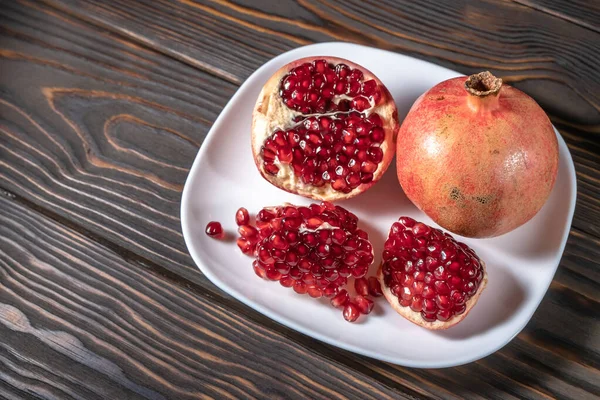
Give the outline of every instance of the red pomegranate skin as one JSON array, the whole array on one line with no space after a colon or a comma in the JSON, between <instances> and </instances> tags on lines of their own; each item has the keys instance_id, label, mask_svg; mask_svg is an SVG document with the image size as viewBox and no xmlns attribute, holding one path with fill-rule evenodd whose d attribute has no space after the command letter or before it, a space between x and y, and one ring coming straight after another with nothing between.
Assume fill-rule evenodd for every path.
<instances>
[{"instance_id":1,"label":"red pomegranate skin","mask_svg":"<svg viewBox=\"0 0 600 400\"><path fill-rule=\"evenodd\" d=\"M416 100L400 129L397 142L397 174L402 187L408 198L438 224L451 232L468 237L494 237L513 230L531 219L545 203L555 182L558 168L558 143L549 118L535 101L524 93L507 85L502 85L497 95L478 96L468 92L465 87L466 76L441 82Z\"/></svg>"}]
</instances>

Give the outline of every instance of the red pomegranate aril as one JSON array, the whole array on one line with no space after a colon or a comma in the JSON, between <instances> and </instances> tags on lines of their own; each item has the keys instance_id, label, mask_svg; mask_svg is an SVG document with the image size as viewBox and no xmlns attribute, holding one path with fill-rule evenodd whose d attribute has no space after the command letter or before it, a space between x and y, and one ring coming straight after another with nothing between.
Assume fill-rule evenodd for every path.
<instances>
[{"instance_id":1,"label":"red pomegranate aril","mask_svg":"<svg viewBox=\"0 0 600 400\"><path fill-rule=\"evenodd\" d=\"M258 234L258 230L252 226L250 225L242 225L238 227L238 233L243 237L249 239L257 238Z\"/></svg>"},{"instance_id":2,"label":"red pomegranate aril","mask_svg":"<svg viewBox=\"0 0 600 400\"><path fill-rule=\"evenodd\" d=\"M465 312L466 311L466 307L463 303L463 305L455 305L454 310L455 315L459 315Z\"/></svg>"},{"instance_id":3,"label":"red pomegranate aril","mask_svg":"<svg viewBox=\"0 0 600 400\"><path fill-rule=\"evenodd\" d=\"M276 262L274 265L275 270L279 272L284 275L285 275L289 274L291 267L289 264L282 262Z\"/></svg>"},{"instance_id":4,"label":"red pomegranate aril","mask_svg":"<svg viewBox=\"0 0 600 400\"><path fill-rule=\"evenodd\" d=\"M289 288L293 286L295 281L292 277L288 275L285 275L281 277L279 281L282 286Z\"/></svg>"},{"instance_id":5,"label":"red pomegranate aril","mask_svg":"<svg viewBox=\"0 0 600 400\"><path fill-rule=\"evenodd\" d=\"M379 297L383 295L382 289L380 284L376 277L369 277L368 280L368 292L371 296L375 297Z\"/></svg>"},{"instance_id":6,"label":"red pomegranate aril","mask_svg":"<svg viewBox=\"0 0 600 400\"><path fill-rule=\"evenodd\" d=\"M380 163L383 159L384 155L382 150L378 147L371 146L367 151L367 154L370 161L376 164Z\"/></svg>"},{"instance_id":7,"label":"red pomegranate aril","mask_svg":"<svg viewBox=\"0 0 600 400\"><path fill-rule=\"evenodd\" d=\"M256 275L263 279L267 279L266 273L265 269L261 267L259 263L255 261L254 263L253 261L253 268Z\"/></svg>"},{"instance_id":8,"label":"red pomegranate aril","mask_svg":"<svg viewBox=\"0 0 600 400\"><path fill-rule=\"evenodd\" d=\"M361 164L361 172L366 173L373 173L377 168L377 164L371 161L366 161Z\"/></svg>"},{"instance_id":9,"label":"red pomegranate aril","mask_svg":"<svg viewBox=\"0 0 600 400\"><path fill-rule=\"evenodd\" d=\"M207 224L205 231L208 236L213 238L220 239L224 238L225 234L220 223L216 221L212 221Z\"/></svg>"},{"instance_id":10,"label":"red pomegranate aril","mask_svg":"<svg viewBox=\"0 0 600 400\"><path fill-rule=\"evenodd\" d=\"M353 276L356 278L360 278L366 275L366 274L368 270L368 266L364 265L357 265L351 269L352 273L352 277Z\"/></svg>"},{"instance_id":11,"label":"red pomegranate aril","mask_svg":"<svg viewBox=\"0 0 600 400\"><path fill-rule=\"evenodd\" d=\"M349 322L353 322L357 320L360 314L360 311L357 305L349 301L344 307L343 314L344 319Z\"/></svg>"},{"instance_id":12,"label":"red pomegranate aril","mask_svg":"<svg viewBox=\"0 0 600 400\"><path fill-rule=\"evenodd\" d=\"M272 175L277 175L279 171L279 167L273 164L265 162L264 167L267 172Z\"/></svg>"},{"instance_id":13,"label":"red pomegranate aril","mask_svg":"<svg viewBox=\"0 0 600 400\"><path fill-rule=\"evenodd\" d=\"M373 174L371 173L361 173L361 183L365 184L369 183L373 181Z\"/></svg>"},{"instance_id":14,"label":"red pomegranate aril","mask_svg":"<svg viewBox=\"0 0 600 400\"><path fill-rule=\"evenodd\" d=\"M236 213L236 224L239 226L243 225L247 225L249 222L249 214L247 210L247 209L242 207L241 209L240 207Z\"/></svg>"},{"instance_id":15,"label":"red pomegranate aril","mask_svg":"<svg viewBox=\"0 0 600 400\"><path fill-rule=\"evenodd\" d=\"M322 290L319 288L315 286L310 286L307 288L307 292L309 295L310 296L314 298L318 298L322 297Z\"/></svg>"},{"instance_id":16,"label":"red pomegranate aril","mask_svg":"<svg viewBox=\"0 0 600 400\"><path fill-rule=\"evenodd\" d=\"M401 307L410 307L411 312L420 313L423 320L427 322L440 321L445 322L466 311L465 303L476 294L483 279L484 271L480 260L469 247L456 241L449 235L408 217L402 217L391 227L389 236L384 245L383 261L381 270L383 281L397 299Z\"/></svg>"},{"instance_id":17,"label":"red pomegranate aril","mask_svg":"<svg viewBox=\"0 0 600 400\"><path fill-rule=\"evenodd\" d=\"M283 275L279 272L278 271L269 269L270 270L266 270L266 278L269 280L278 281L282 276Z\"/></svg>"},{"instance_id":18,"label":"red pomegranate aril","mask_svg":"<svg viewBox=\"0 0 600 400\"><path fill-rule=\"evenodd\" d=\"M299 268L291 268L290 270L290 274L289 274L292 279L297 280L302 279L302 278L304 274Z\"/></svg>"},{"instance_id":19,"label":"red pomegranate aril","mask_svg":"<svg viewBox=\"0 0 600 400\"><path fill-rule=\"evenodd\" d=\"M331 303L334 307L339 308L343 308L349 300L349 296L347 291L345 289L341 289L331 300Z\"/></svg>"},{"instance_id":20,"label":"red pomegranate aril","mask_svg":"<svg viewBox=\"0 0 600 400\"><path fill-rule=\"evenodd\" d=\"M412 301L410 306L413 311L416 312L421 312L423 308L423 300L421 297L417 296L416 296L412 298Z\"/></svg>"},{"instance_id":21,"label":"red pomegranate aril","mask_svg":"<svg viewBox=\"0 0 600 400\"><path fill-rule=\"evenodd\" d=\"M338 287L334 284L329 284L331 285L327 285L323 290L323 296L326 297L331 298L338 294Z\"/></svg>"},{"instance_id":22,"label":"red pomegranate aril","mask_svg":"<svg viewBox=\"0 0 600 400\"><path fill-rule=\"evenodd\" d=\"M307 285L301 280L296 280L294 283L293 289L296 293L301 294L305 294L307 291Z\"/></svg>"},{"instance_id":23,"label":"red pomegranate aril","mask_svg":"<svg viewBox=\"0 0 600 400\"><path fill-rule=\"evenodd\" d=\"M370 313L374 307L374 303L371 299L367 298L362 295L357 295L354 299L354 303L355 303L360 313L365 315Z\"/></svg>"},{"instance_id":24,"label":"red pomegranate aril","mask_svg":"<svg viewBox=\"0 0 600 400\"><path fill-rule=\"evenodd\" d=\"M369 294L369 286L368 282L366 278L362 277L355 280L354 286L356 291L359 295L366 296Z\"/></svg>"},{"instance_id":25,"label":"red pomegranate aril","mask_svg":"<svg viewBox=\"0 0 600 400\"><path fill-rule=\"evenodd\" d=\"M436 321L437 317L437 314L434 312L427 313L423 311L421 313L421 317L424 318L422 319L428 322L432 322Z\"/></svg>"},{"instance_id":26,"label":"red pomegranate aril","mask_svg":"<svg viewBox=\"0 0 600 400\"><path fill-rule=\"evenodd\" d=\"M245 238L241 237L237 239L237 244L243 254L249 255L253 253L255 248L255 243Z\"/></svg>"},{"instance_id":27,"label":"red pomegranate aril","mask_svg":"<svg viewBox=\"0 0 600 400\"><path fill-rule=\"evenodd\" d=\"M454 314L451 310L445 309L446 310L440 309L436 314L436 318L441 321L447 321L450 317L454 315Z\"/></svg>"}]
</instances>

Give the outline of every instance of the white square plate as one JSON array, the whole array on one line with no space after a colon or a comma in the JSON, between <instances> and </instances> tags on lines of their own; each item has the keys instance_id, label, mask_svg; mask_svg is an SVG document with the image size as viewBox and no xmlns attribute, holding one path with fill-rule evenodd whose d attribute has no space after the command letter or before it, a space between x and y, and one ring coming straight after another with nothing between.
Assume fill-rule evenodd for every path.
<instances>
[{"instance_id":1,"label":"white square plate","mask_svg":"<svg viewBox=\"0 0 600 400\"><path fill-rule=\"evenodd\" d=\"M278 56L261 67L243 84L224 109L210 131L195 160L184 188L181 209L182 230L190 254L203 273L218 287L259 312L284 325L329 344L377 359L412 367L450 367L477 360L501 348L523 329L543 298L558 266L568 237L576 199L576 179L572 159L565 143L558 133L560 160L558 177L551 196L541 211L529 222L515 231L494 239L461 239L474 249L488 265L489 282L478 303L464 321L447 331L429 331L412 324L395 313L383 298L377 299L375 311L352 325L343 319L340 311L330 306L326 300L315 300L306 295L299 295L275 282L263 281L254 274L250 258L241 254L234 241L219 241L205 236L204 229L209 220L221 221L226 231L235 232L234 214L241 205L254 214L263 207L282 203L311 204L310 200L279 190L260 177L252 159L250 141L251 116L254 104L263 85L279 67L300 57L326 55L346 58L371 70L387 86L397 103L401 120L417 97L435 84L461 74L433 64L395 53L348 43L324 43L299 48ZM430 220L410 203L398 185L393 162L382 180L369 190L353 199L338 203L359 216L361 228L367 230L374 246L376 257L371 274L379 263L384 240L392 223L404 214L430 224Z\"/></svg>"}]
</instances>

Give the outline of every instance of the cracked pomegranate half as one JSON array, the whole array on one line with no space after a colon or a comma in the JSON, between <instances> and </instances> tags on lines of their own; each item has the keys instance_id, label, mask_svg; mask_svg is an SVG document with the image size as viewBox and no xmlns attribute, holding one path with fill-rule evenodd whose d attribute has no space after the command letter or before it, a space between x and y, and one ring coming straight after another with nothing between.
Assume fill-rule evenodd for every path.
<instances>
[{"instance_id":1,"label":"cracked pomegranate half","mask_svg":"<svg viewBox=\"0 0 600 400\"><path fill-rule=\"evenodd\" d=\"M279 282L282 286L291 288L299 294L307 294L314 298L329 297L333 306L342 308L344 317L351 322L356 320L360 314L369 314L374 306L367 294L377 295L382 290L373 284L371 291L365 290L352 299L345 289L351 278L358 279L362 288L364 277L373 261L373 249L366 232L358 228L358 220L355 215L341 207L325 202L306 207L287 204L282 206L264 208L256 215L256 226L250 225L247 218L237 218L247 212L241 208L236 217L236 222L247 222L240 225L238 229L240 236L237 243L242 252L256 258L253 262L254 271L261 278Z\"/></svg>"},{"instance_id":2,"label":"cracked pomegranate half","mask_svg":"<svg viewBox=\"0 0 600 400\"><path fill-rule=\"evenodd\" d=\"M364 68L347 60L333 57L311 57L298 60L281 67L267 82L260 93L253 113L252 134L252 149L255 162L262 176L272 184L284 190L314 199L331 201L353 197L371 187L383 174L392 160L395 150L395 140L399 127L396 107L392 96L378 78Z\"/></svg>"},{"instance_id":3,"label":"cracked pomegranate half","mask_svg":"<svg viewBox=\"0 0 600 400\"><path fill-rule=\"evenodd\" d=\"M382 286L384 296L396 311L411 322L432 330L446 329L462 321L477 301L487 283L487 275L484 263L473 250L463 243L458 242L448 234L407 217L402 217L392 226L384 247L382 264L378 271L378 277Z\"/></svg>"}]
</instances>

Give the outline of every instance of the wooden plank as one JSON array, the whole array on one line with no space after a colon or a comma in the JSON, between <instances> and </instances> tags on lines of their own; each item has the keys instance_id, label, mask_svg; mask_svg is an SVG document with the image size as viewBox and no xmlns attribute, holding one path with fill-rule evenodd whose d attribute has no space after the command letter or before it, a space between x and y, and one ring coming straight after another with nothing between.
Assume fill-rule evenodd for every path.
<instances>
[{"instance_id":1,"label":"wooden plank","mask_svg":"<svg viewBox=\"0 0 600 400\"><path fill-rule=\"evenodd\" d=\"M385 387L374 379L316 354L291 340L218 305L192 290L187 289L124 259L119 255L72 230L4 197L0 197L0 378L11 389L50 398L176 398L181 399L208 396L215 398L357 398L372 399L395 398L401 394Z\"/></svg>"},{"instance_id":2,"label":"wooden plank","mask_svg":"<svg viewBox=\"0 0 600 400\"><path fill-rule=\"evenodd\" d=\"M350 41L406 53L470 74L486 67L531 94L553 115L598 127L600 123L600 74L596 67L600 46L600 35L564 20L511 1L477 1L431 0L415 2L408 0L367 1L359 0L330 1L306 0L299 2L283 1L275 8L270 1L240 0L236 1L218 0L200 2L159 0L149 3L139 0L111 0L102 3L83 0L44 0L58 8L133 38L192 65L208 70L239 83L264 62L286 50L314 42L337 40Z\"/></svg>"},{"instance_id":3,"label":"wooden plank","mask_svg":"<svg viewBox=\"0 0 600 400\"><path fill-rule=\"evenodd\" d=\"M600 237L600 226L592 221L600 221L600 140L600 71L592 66L600 62L600 34L511 1L444 1L402 2L324 1L281 2L277 8L269 2L215 0L201 3L184 0L174 1L161 0L153 2L113 0L99 3L80 0L45 0L50 4L77 17L121 34L190 65L207 71L237 84L241 82L260 65L284 51L312 42L346 40L409 54L468 74L483 69L489 69L508 82L530 94L543 106L566 139L578 167L580 202L574 226Z\"/></svg>"},{"instance_id":4,"label":"wooden plank","mask_svg":"<svg viewBox=\"0 0 600 400\"><path fill-rule=\"evenodd\" d=\"M600 33L600 5L598 2L582 0L561 1L559 0L512 0L522 5L530 7L534 9L565 20L589 29L596 32Z\"/></svg>"},{"instance_id":5,"label":"wooden plank","mask_svg":"<svg viewBox=\"0 0 600 400\"><path fill-rule=\"evenodd\" d=\"M569 243L563 262L570 271L558 274L556 282L567 288L565 296L560 286L553 286L541 307L550 307L544 316L550 319L558 312L565 317L557 324L533 321L524 333L539 332L532 345L520 336L502 351L481 362L450 370L411 370L373 361L319 343L275 324L242 306L223 297L194 270L179 235L178 201L186 170L211 120L233 92L235 86L185 66L120 37L89 26L53 10L31 3L20 2L2 9L2 79L2 126L0 162L0 184L16 192L41 211L104 243L134 264L169 277L177 287L189 286L235 315L246 315L267 331L275 331L321 356L380 381L386 387L398 391L438 397L473 398L480 396L548 397L583 398L597 394L598 343L593 337L572 335L571 329L592 331L598 315L582 315L580 304L589 304L592 311L598 307L588 301L598 289L598 277L594 273L599 247L587 230L576 231L578 241ZM594 179L597 168L593 140L575 132L573 140L581 154L580 184L592 200L583 201L588 208L583 215L593 227L598 206L593 200L598 189ZM563 360L549 369L538 371L545 362ZM107 124L113 116L122 114L119 126ZM529 365L536 372L513 374L511 368L525 371ZM180 75L183 81L203 83L177 86ZM578 327L571 327L568 321L576 321ZM169 275L168 270L185 278ZM481 382L473 385L473 376Z\"/></svg>"},{"instance_id":6,"label":"wooden plank","mask_svg":"<svg viewBox=\"0 0 600 400\"><path fill-rule=\"evenodd\" d=\"M284 328L279 333L263 326L261 317L252 312L237 313L223 307L198 286L185 287L130 261L73 230L4 197L0 197L0 333L0 379L15 389L67 398L136 397L157 398L166 397L189 398L205 392L221 398L229 396L262 397L266 395L289 397L335 398L334 393L355 398L391 398L403 394L444 398L501 398L591 398L599 393L600 340L592 329L600 316L597 303L568 288L553 286L528 328L503 350L481 361L457 368L440 370L413 370L375 361L331 348Z\"/></svg>"},{"instance_id":7,"label":"wooden plank","mask_svg":"<svg viewBox=\"0 0 600 400\"><path fill-rule=\"evenodd\" d=\"M179 210L181 192L188 170L207 131L223 105L235 90L234 86L212 75L206 74L105 31L89 27L57 11L31 3L4 3L0 11L1 25L0 65L1 73L0 124L0 184L116 243L154 262L160 263L195 281L202 280L187 253L180 231Z\"/></svg>"}]
</instances>

